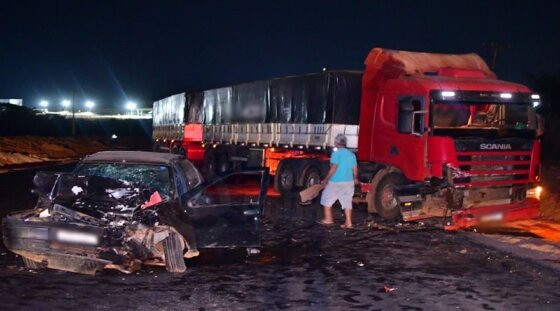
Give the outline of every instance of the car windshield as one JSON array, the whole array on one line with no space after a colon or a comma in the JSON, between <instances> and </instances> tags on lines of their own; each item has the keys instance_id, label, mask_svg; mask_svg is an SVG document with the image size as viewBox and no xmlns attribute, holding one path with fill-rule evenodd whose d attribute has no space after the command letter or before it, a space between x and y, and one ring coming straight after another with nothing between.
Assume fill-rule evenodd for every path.
<instances>
[{"instance_id":1,"label":"car windshield","mask_svg":"<svg viewBox=\"0 0 560 311\"><path fill-rule=\"evenodd\" d=\"M455 102L435 102L432 106L432 120L434 129L454 129L463 128L496 129L527 130L534 130L536 127L536 118L534 109L531 104L503 103L477 103Z\"/></svg>"},{"instance_id":2,"label":"car windshield","mask_svg":"<svg viewBox=\"0 0 560 311\"><path fill-rule=\"evenodd\" d=\"M80 176L97 176L120 180L124 180L129 182L138 183L157 189L160 194L170 198L173 189L170 174L170 169L166 166L158 165L136 164L93 163L88 163L80 166L75 173Z\"/></svg>"}]
</instances>

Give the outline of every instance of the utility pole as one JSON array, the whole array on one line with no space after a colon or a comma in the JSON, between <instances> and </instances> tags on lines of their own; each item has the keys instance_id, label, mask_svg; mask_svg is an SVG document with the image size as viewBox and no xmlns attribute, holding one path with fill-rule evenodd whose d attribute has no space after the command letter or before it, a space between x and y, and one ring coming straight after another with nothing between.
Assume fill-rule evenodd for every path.
<instances>
[{"instance_id":1,"label":"utility pole","mask_svg":"<svg viewBox=\"0 0 560 311\"><path fill-rule=\"evenodd\" d=\"M482 46L489 49L491 51L492 55L491 70L495 71L497 59L499 52L504 49L512 46L509 44L502 44L494 42L483 42Z\"/></svg>"},{"instance_id":2,"label":"utility pole","mask_svg":"<svg viewBox=\"0 0 560 311\"><path fill-rule=\"evenodd\" d=\"M72 100L71 107L72 105L72 137L75 137L75 87L73 87Z\"/></svg>"}]
</instances>

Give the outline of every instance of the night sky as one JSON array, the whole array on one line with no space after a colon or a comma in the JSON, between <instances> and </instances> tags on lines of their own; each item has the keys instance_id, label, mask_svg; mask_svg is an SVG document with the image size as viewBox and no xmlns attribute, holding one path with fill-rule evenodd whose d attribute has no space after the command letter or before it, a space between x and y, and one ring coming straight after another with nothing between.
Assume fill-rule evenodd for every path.
<instances>
[{"instance_id":1,"label":"night sky","mask_svg":"<svg viewBox=\"0 0 560 311\"><path fill-rule=\"evenodd\" d=\"M490 53L481 43L492 41L510 46L499 53L496 71L500 78L529 84L533 75L560 74L560 5L555 1L244 1L12 1L0 0L0 98L23 98L26 106L36 106L41 98L48 99L55 108L63 97L70 98L74 89L78 103L89 97L102 107L122 107L127 99L138 101L142 106L151 106L151 101L176 93L280 76L320 71L324 67L331 69L362 69L365 57L372 47L451 53L477 52L490 62Z\"/></svg>"}]
</instances>

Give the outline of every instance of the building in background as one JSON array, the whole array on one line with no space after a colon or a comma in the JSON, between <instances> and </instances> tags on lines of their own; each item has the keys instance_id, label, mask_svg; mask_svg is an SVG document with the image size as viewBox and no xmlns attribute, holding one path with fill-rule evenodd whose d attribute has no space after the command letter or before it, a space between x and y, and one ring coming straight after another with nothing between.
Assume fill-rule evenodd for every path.
<instances>
[{"instance_id":1,"label":"building in background","mask_svg":"<svg viewBox=\"0 0 560 311\"><path fill-rule=\"evenodd\" d=\"M0 104L10 104L19 106L23 106L23 99L0 99Z\"/></svg>"}]
</instances>

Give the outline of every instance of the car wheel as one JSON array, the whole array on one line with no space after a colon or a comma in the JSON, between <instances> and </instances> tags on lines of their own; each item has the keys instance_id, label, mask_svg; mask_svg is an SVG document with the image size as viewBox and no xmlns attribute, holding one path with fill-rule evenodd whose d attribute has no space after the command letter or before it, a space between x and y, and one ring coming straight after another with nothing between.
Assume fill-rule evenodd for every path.
<instances>
[{"instance_id":1,"label":"car wheel","mask_svg":"<svg viewBox=\"0 0 560 311\"><path fill-rule=\"evenodd\" d=\"M377 213L384 219L393 221L399 218L401 214L400 206L394 192L394 186L404 184L406 181L405 177L401 174L397 173L389 173L380 180L376 188L375 193L375 205Z\"/></svg>"},{"instance_id":2,"label":"car wheel","mask_svg":"<svg viewBox=\"0 0 560 311\"><path fill-rule=\"evenodd\" d=\"M295 183L295 172L291 164L287 162L282 162L279 166L274 179L274 187L277 192L282 193L287 193L293 190Z\"/></svg>"},{"instance_id":3,"label":"car wheel","mask_svg":"<svg viewBox=\"0 0 560 311\"><path fill-rule=\"evenodd\" d=\"M179 235L175 232L170 232L168 237L163 240L163 244L165 260L165 263L167 271L180 273L186 271L186 267L185 262L183 256L183 246L180 239Z\"/></svg>"},{"instance_id":4,"label":"car wheel","mask_svg":"<svg viewBox=\"0 0 560 311\"><path fill-rule=\"evenodd\" d=\"M43 265L40 263L32 260L26 257L22 257L22 259L24 263L25 266L30 269L39 269L43 268Z\"/></svg>"}]
</instances>

